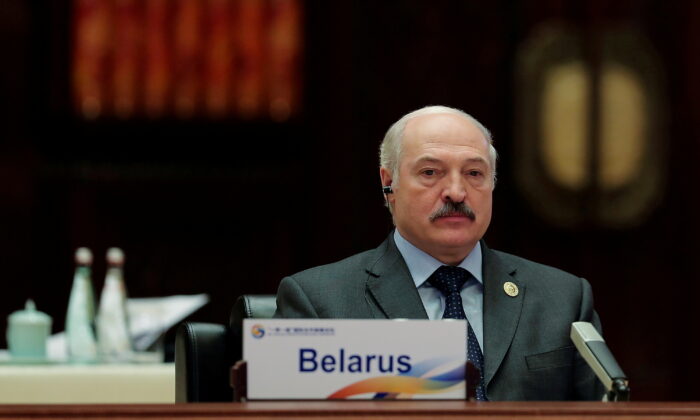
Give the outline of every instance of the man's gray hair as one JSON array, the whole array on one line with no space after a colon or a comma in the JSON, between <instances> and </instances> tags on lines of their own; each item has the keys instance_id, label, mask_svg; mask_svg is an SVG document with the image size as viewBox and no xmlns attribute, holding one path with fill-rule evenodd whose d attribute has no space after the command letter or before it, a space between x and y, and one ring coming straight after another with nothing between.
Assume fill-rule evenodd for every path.
<instances>
[{"instance_id":1,"label":"man's gray hair","mask_svg":"<svg viewBox=\"0 0 700 420\"><path fill-rule=\"evenodd\" d=\"M490 131L472 116L459 109L443 106L432 105L422 108L409 113L403 116L389 128L380 146L380 166L389 170L392 176L392 181L395 187L398 183L399 166L402 150L402 143L404 130L409 120L416 117L433 114L451 114L460 116L465 118L475 125L484 135L489 144L489 160L492 171L493 183L495 186L496 176L496 168L497 152L493 144L493 140Z\"/></svg>"}]
</instances>

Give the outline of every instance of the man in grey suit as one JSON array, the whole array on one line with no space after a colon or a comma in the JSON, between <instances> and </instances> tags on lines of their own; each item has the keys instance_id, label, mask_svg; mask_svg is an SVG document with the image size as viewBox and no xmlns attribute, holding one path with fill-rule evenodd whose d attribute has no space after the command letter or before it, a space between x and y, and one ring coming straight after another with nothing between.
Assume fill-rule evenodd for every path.
<instances>
[{"instance_id":1,"label":"man in grey suit","mask_svg":"<svg viewBox=\"0 0 700 420\"><path fill-rule=\"evenodd\" d=\"M407 114L390 127L380 147L380 175L383 191L396 228L379 247L331 264L313 268L282 279L277 296L277 318L389 318L440 319L444 317L467 318L469 325L470 361L473 349L482 372L481 399L496 400L560 400L601 399L603 388L568 339L571 323L577 321L592 322L600 332L600 322L594 310L591 288L586 280L556 269L488 248L482 239L490 223L496 175L496 153L489 131L471 116L457 109L432 105ZM417 336L415 345L426 345Z\"/></svg>"}]
</instances>

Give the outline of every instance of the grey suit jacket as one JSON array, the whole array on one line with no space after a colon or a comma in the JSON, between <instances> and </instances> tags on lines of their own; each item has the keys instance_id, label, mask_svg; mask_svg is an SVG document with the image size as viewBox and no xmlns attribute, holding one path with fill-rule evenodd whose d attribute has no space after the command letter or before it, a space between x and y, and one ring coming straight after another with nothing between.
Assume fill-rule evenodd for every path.
<instances>
[{"instance_id":1,"label":"grey suit jacket","mask_svg":"<svg viewBox=\"0 0 700 420\"><path fill-rule=\"evenodd\" d=\"M491 400L601 400L604 390L578 353L569 338L571 322L590 321L600 331L600 322L594 310L591 288L586 280L556 269L488 248L482 242L484 287L484 301L483 305L485 382L487 397ZM331 264L312 268L283 279L278 289L276 318L394 318L427 319L427 315L405 262L393 240L392 234L379 247ZM515 283L520 291L513 298L504 292L503 285L508 281Z\"/></svg>"}]
</instances>

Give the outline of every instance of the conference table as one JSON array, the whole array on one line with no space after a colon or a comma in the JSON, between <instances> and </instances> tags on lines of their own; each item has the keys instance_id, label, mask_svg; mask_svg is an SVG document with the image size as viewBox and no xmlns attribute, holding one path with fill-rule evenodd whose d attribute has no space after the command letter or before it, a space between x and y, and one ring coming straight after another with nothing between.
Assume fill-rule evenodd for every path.
<instances>
[{"instance_id":1,"label":"conference table","mask_svg":"<svg viewBox=\"0 0 700 420\"><path fill-rule=\"evenodd\" d=\"M635 402L613 403L591 402L480 402L444 401L334 401L270 402L256 401L240 403L139 405L0 405L0 419L14 418L69 419L173 419L272 419L381 419L385 420L428 419L486 419L490 420L513 419L639 419L652 418L679 419L700 418L700 403L666 402Z\"/></svg>"},{"instance_id":2,"label":"conference table","mask_svg":"<svg viewBox=\"0 0 700 420\"><path fill-rule=\"evenodd\" d=\"M101 364L83 365L54 363L41 365L0 364L0 404L75 404L106 403L117 404L140 403L175 403L175 367L173 363L115 364Z\"/></svg>"},{"instance_id":3,"label":"conference table","mask_svg":"<svg viewBox=\"0 0 700 420\"><path fill-rule=\"evenodd\" d=\"M628 402L614 403L592 402L486 402L446 401L363 401L353 400L331 401L252 401L239 403L175 404L175 379L174 364L155 364L105 365L67 365L63 364L31 366L0 365L0 419L18 418L65 419L207 419L212 420L228 418L247 419L384 419L490 419L625 419L664 418L675 419L700 418L700 402Z\"/></svg>"}]
</instances>

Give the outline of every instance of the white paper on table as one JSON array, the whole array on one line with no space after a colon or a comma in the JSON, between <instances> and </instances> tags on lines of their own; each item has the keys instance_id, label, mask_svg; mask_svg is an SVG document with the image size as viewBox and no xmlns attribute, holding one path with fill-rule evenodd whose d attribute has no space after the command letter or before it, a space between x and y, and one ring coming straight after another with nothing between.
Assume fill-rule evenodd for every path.
<instances>
[{"instance_id":1,"label":"white paper on table","mask_svg":"<svg viewBox=\"0 0 700 420\"><path fill-rule=\"evenodd\" d=\"M205 293L195 295L178 295L156 298L129 298L126 303L129 320L129 330L135 351L140 352L145 351L152 345L170 328L209 302L209 296ZM61 361L67 359L65 336L64 332L60 332L49 337L47 351L49 360Z\"/></svg>"},{"instance_id":2,"label":"white paper on table","mask_svg":"<svg viewBox=\"0 0 700 420\"><path fill-rule=\"evenodd\" d=\"M158 298L128 298L127 303L127 312L129 319L129 328L135 351L145 351L163 334L170 328L209 302L208 294L199 294L197 295L180 295Z\"/></svg>"}]
</instances>

